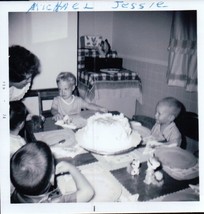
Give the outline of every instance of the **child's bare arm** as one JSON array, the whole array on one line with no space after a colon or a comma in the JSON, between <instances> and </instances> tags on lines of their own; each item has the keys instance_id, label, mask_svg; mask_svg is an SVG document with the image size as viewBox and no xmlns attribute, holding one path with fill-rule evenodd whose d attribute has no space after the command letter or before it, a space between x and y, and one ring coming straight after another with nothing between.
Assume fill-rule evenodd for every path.
<instances>
[{"instance_id":1,"label":"child's bare arm","mask_svg":"<svg viewBox=\"0 0 204 214\"><path fill-rule=\"evenodd\" d=\"M86 202L90 200L93 196L94 194L94 190L90 184L81 172L73 165L67 162L63 161L59 163L58 163L56 167L56 174L62 173L68 171L71 175L73 178L77 188L76 196L77 200L77 202Z\"/></svg>"},{"instance_id":2,"label":"child's bare arm","mask_svg":"<svg viewBox=\"0 0 204 214\"><path fill-rule=\"evenodd\" d=\"M89 103L85 102L84 104L84 108L91 110L99 111L107 113L105 112L108 112L107 108L101 106L91 103Z\"/></svg>"},{"instance_id":3,"label":"child's bare arm","mask_svg":"<svg viewBox=\"0 0 204 214\"><path fill-rule=\"evenodd\" d=\"M63 115L59 114L58 110L53 107L51 107L51 114L53 115L52 119L56 121L58 120L62 120L63 119Z\"/></svg>"},{"instance_id":4,"label":"child's bare arm","mask_svg":"<svg viewBox=\"0 0 204 214\"><path fill-rule=\"evenodd\" d=\"M170 147L179 146L179 144L177 140L167 141L169 142L163 142L157 141L153 139L152 139L148 141L147 140L146 145L153 148L156 147L161 147L159 146L166 147Z\"/></svg>"}]
</instances>

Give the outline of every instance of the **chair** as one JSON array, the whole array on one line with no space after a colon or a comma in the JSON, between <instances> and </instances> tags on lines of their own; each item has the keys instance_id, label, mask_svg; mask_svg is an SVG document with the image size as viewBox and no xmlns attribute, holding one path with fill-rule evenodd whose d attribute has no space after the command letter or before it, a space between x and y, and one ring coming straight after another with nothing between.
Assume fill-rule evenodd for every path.
<instances>
[{"instance_id":1,"label":"chair","mask_svg":"<svg viewBox=\"0 0 204 214\"><path fill-rule=\"evenodd\" d=\"M46 117L50 117L52 116L51 111L51 109L45 110L44 109L43 102L46 101L50 101L48 100L52 101L54 98L55 97L59 95L58 88L52 88L48 89L44 89L38 90L38 94L39 108L39 114L44 116L46 119ZM73 92L73 95L78 96L79 96L79 94L78 87L76 86Z\"/></svg>"},{"instance_id":2,"label":"chair","mask_svg":"<svg viewBox=\"0 0 204 214\"><path fill-rule=\"evenodd\" d=\"M50 89L43 89L38 91L38 95L39 107L39 114L45 116L43 117L48 117L52 116L51 111L51 109L45 110L44 107L44 103L42 102L47 101L51 100L50 101L54 99L54 97L58 96L59 92L58 93L58 88L52 88Z\"/></svg>"},{"instance_id":3,"label":"chair","mask_svg":"<svg viewBox=\"0 0 204 214\"><path fill-rule=\"evenodd\" d=\"M183 111L177 118L175 121L175 122L183 137L183 139L181 147L190 151L195 155L198 156L198 152L199 130L199 123L198 116L196 113L185 111Z\"/></svg>"}]
</instances>

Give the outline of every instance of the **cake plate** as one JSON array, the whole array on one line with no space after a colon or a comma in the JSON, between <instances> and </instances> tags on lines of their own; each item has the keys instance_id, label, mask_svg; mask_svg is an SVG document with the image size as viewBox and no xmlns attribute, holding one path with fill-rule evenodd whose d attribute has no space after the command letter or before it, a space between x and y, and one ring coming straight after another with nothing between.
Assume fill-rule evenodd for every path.
<instances>
[{"instance_id":1,"label":"cake plate","mask_svg":"<svg viewBox=\"0 0 204 214\"><path fill-rule=\"evenodd\" d=\"M93 149L89 149L85 148L82 146L81 145L82 148L89 152L100 155L105 155L109 156L114 155L119 155L127 153L132 151L138 147L133 147L123 150L116 152L112 152L108 153L110 152L98 151Z\"/></svg>"}]
</instances>

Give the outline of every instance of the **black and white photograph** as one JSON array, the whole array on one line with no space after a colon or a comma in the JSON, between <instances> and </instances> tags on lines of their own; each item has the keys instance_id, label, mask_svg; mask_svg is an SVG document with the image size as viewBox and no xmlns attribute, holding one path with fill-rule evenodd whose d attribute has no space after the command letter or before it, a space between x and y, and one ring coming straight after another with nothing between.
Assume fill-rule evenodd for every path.
<instances>
[{"instance_id":1,"label":"black and white photograph","mask_svg":"<svg viewBox=\"0 0 204 214\"><path fill-rule=\"evenodd\" d=\"M202 137L202 99L200 95L202 76L202 38L202 11L198 3L191 7L183 7L179 4L174 7L170 1L158 2L149 1L137 2L113 1L77 2L36 2L14 3L16 9L9 3L4 2L0 11L1 26L4 30L0 33L2 50L0 50L1 90L1 134L4 147L1 153L1 213L22 213L22 206L26 213L120 212L184 212L202 211L202 167L201 163ZM98 9L97 2L99 6L105 4L103 9Z\"/></svg>"}]
</instances>

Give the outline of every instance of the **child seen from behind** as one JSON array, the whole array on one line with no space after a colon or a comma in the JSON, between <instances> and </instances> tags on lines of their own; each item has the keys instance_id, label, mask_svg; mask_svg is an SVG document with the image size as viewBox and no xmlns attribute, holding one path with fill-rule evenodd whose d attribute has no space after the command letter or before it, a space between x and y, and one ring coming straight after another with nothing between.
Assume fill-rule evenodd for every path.
<instances>
[{"instance_id":1,"label":"child seen from behind","mask_svg":"<svg viewBox=\"0 0 204 214\"><path fill-rule=\"evenodd\" d=\"M69 163L64 161L60 162L55 166L54 159L51 151L49 146L43 142L40 141L36 142L27 144L19 149L12 157L10 163L10 171L11 181L15 188L15 190L11 197L11 203L50 203L59 202L63 203L72 202L86 202L90 200L94 195L94 191L92 187L86 179L80 172L76 167ZM58 187L53 186L56 177L58 183L58 176L62 176L66 173L70 173L75 183L77 190L71 193L62 195Z\"/></svg>"}]
</instances>

